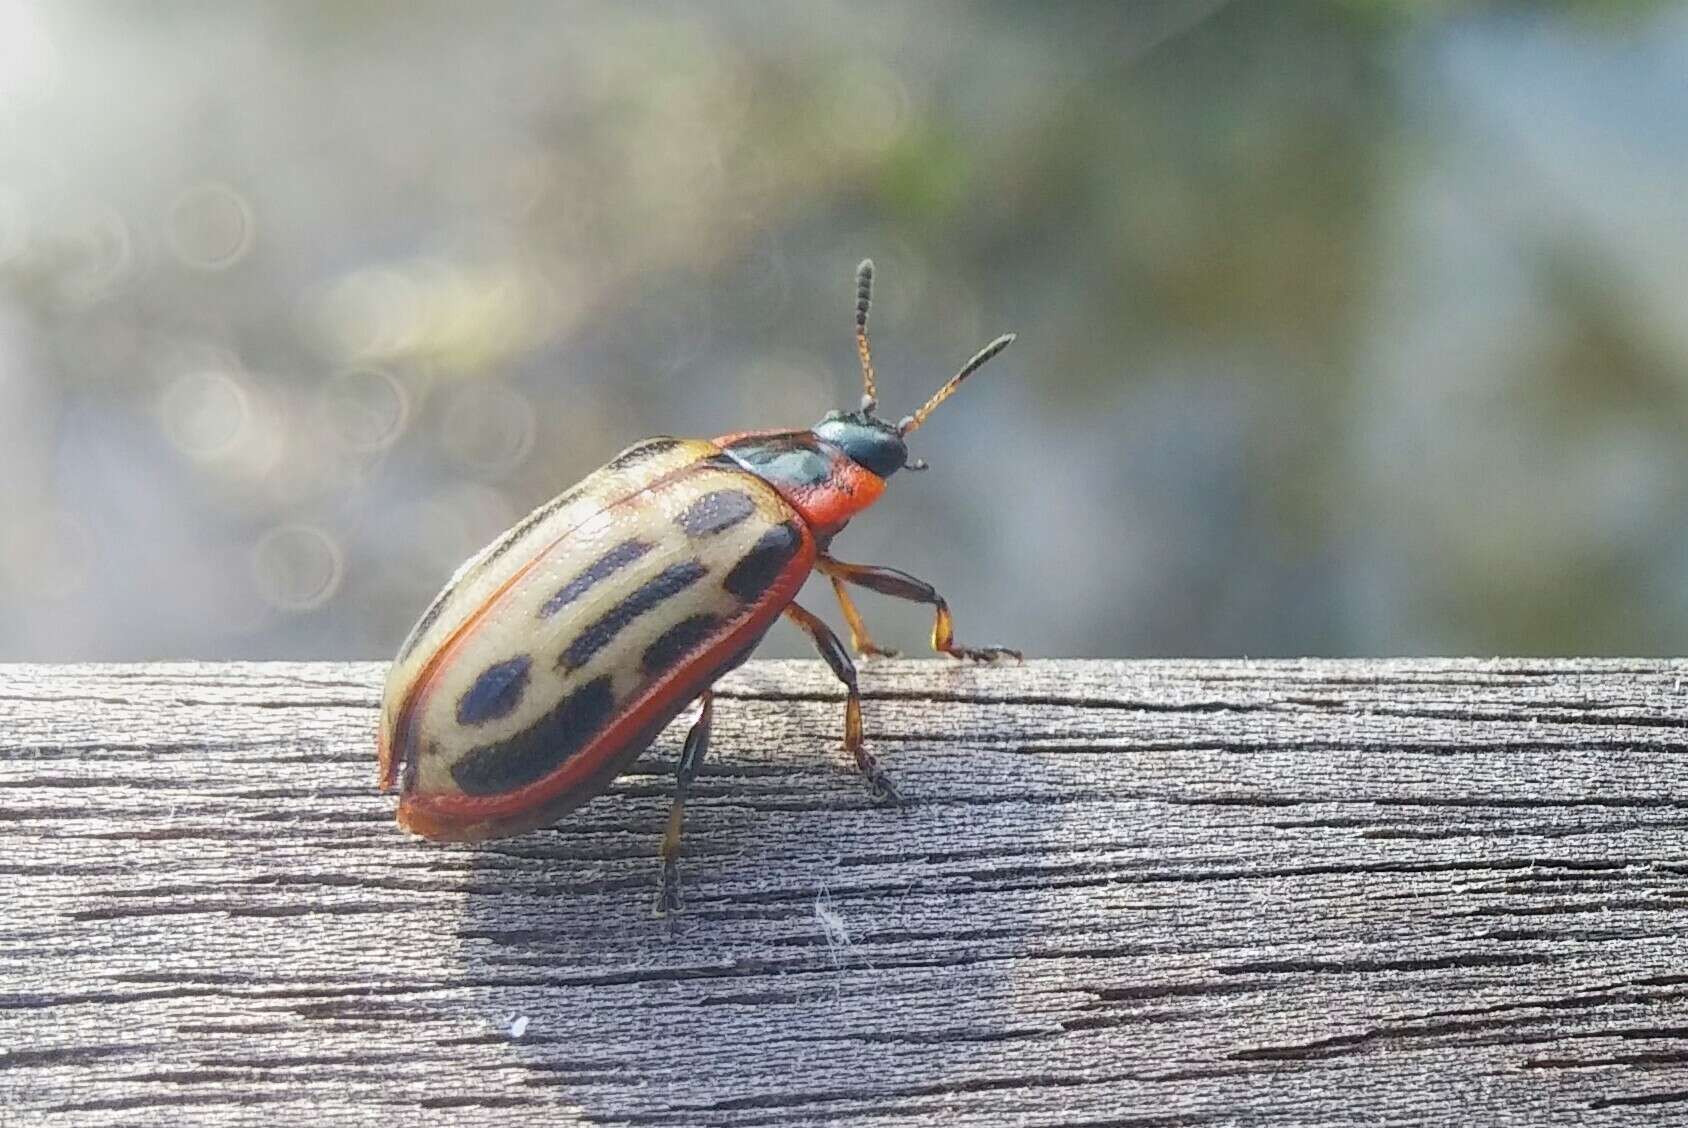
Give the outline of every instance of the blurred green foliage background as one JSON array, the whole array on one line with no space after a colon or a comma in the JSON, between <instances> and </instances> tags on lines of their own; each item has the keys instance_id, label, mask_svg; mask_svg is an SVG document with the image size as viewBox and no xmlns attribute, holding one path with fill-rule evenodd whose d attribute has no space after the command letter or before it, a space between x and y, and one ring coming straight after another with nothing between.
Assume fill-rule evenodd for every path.
<instances>
[{"instance_id":1,"label":"blurred green foliage background","mask_svg":"<svg viewBox=\"0 0 1688 1128\"><path fill-rule=\"evenodd\" d=\"M1172 0L1108 3L301 4L8 4L0 17L0 659L385 657L461 558L637 437L809 424L859 396L850 336L853 264L871 254L880 268L873 330L886 411L905 413L998 330L1021 338L917 436L932 473L897 477L885 501L838 540L839 556L912 570L950 596L964 641L1015 643L1034 655L1513 653L1683 653L1688 641L1688 10L1679 4L1493 4ZM867 596L881 641L918 649L926 615ZM777 629L764 653L806 654L806 641ZM808 602L838 622L827 594L813 585Z\"/></svg>"}]
</instances>

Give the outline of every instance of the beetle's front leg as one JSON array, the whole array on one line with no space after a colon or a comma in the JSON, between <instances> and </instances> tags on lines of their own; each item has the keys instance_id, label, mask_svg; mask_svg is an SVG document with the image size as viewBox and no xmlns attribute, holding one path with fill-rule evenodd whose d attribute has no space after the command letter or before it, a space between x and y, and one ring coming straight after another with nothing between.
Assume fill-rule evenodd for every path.
<instances>
[{"instance_id":1,"label":"beetle's front leg","mask_svg":"<svg viewBox=\"0 0 1688 1128\"><path fill-rule=\"evenodd\" d=\"M842 583L851 583L885 595L932 606L936 612L931 644L935 650L959 659L989 662L1006 656L1020 661L1023 657L1019 650L998 646L972 648L956 645L953 635L953 620L946 602L931 585L908 574L888 567L852 564L821 555L815 565L830 577L844 602ZM851 620L853 608L846 602L846 618Z\"/></svg>"},{"instance_id":2,"label":"beetle's front leg","mask_svg":"<svg viewBox=\"0 0 1688 1128\"><path fill-rule=\"evenodd\" d=\"M847 689L845 728L845 745L866 779L870 789L876 799L893 803L901 803L900 794L873 754L866 749L864 741L860 697L855 666L839 639L824 622L796 603L790 603L784 613L810 635L822 656Z\"/></svg>"},{"instance_id":3,"label":"beetle's front leg","mask_svg":"<svg viewBox=\"0 0 1688 1128\"><path fill-rule=\"evenodd\" d=\"M713 711L713 691L706 690L701 697L702 706L700 714L688 732L678 764L676 776L676 790L661 848L662 874L662 887L657 906L658 913L677 912L681 907L679 865L684 803L690 786L697 773L708 747Z\"/></svg>"}]
</instances>

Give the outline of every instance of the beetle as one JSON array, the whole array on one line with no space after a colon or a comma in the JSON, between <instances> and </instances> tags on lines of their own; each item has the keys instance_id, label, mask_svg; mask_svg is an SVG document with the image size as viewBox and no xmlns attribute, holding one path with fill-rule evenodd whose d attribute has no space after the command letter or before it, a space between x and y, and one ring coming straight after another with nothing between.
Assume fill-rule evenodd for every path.
<instances>
[{"instance_id":1,"label":"beetle","mask_svg":"<svg viewBox=\"0 0 1688 1128\"><path fill-rule=\"evenodd\" d=\"M639 442L511 528L460 567L404 640L385 682L378 746L380 788L399 792L398 824L437 841L480 841L537 829L602 792L690 703L702 702L679 756L675 793L661 847L661 912L680 908L680 842L685 798L709 746L715 681L745 660L781 613L806 632L846 690L844 743L877 801L897 803L901 796L864 741L857 671L849 653L826 623L793 600L813 569L830 578L857 655L891 655L873 643L846 588L851 585L933 607L932 647L954 658L987 661L1021 655L1006 647L967 648L956 643L949 606L931 585L893 568L847 563L830 555L831 541L853 516L877 501L897 469L926 469L908 456L906 440L968 377L1015 340L1005 333L978 352L918 410L894 424L877 416L876 381L867 331L874 267L868 259L858 267L854 335L865 390L858 411L831 411L811 429L740 432L705 441L658 436Z\"/></svg>"}]
</instances>

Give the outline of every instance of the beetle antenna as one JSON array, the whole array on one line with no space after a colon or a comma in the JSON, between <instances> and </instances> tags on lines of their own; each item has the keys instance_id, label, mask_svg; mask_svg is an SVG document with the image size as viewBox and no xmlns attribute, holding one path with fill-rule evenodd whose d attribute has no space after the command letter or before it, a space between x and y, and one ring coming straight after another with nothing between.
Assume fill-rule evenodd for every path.
<instances>
[{"instance_id":1,"label":"beetle antenna","mask_svg":"<svg viewBox=\"0 0 1688 1128\"><path fill-rule=\"evenodd\" d=\"M905 436L919 428L934 409L952 395L966 378L1004 350L1016 339L1016 334L1008 333L1000 336L982 349L970 360L920 408L913 414L904 418L898 425L898 434Z\"/></svg>"},{"instance_id":2,"label":"beetle antenna","mask_svg":"<svg viewBox=\"0 0 1688 1128\"><path fill-rule=\"evenodd\" d=\"M874 266L871 259L864 259L857 268L856 284L855 333L856 345L864 382L864 392L861 403L861 410L871 417L877 406L876 382L867 330Z\"/></svg>"}]
</instances>

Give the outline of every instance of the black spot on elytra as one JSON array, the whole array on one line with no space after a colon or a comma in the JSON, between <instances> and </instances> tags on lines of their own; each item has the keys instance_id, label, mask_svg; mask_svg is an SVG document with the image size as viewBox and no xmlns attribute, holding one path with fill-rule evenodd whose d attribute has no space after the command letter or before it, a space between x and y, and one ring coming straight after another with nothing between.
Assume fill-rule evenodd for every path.
<instances>
[{"instance_id":1,"label":"black spot on elytra","mask_svg":"<svg viewBox=\"0 0 1688 1128\"><path fill-rule=\"evenodd\" d=\"M671 668L691 650L712 635L721 621L713 614L703 613L684 619L666 631L646 649L642 657L642 669L647 676L656 676Z\"/></svg>"},{"instance_id":2,"label":"black spot on elytra","mask_svg":"<svg viewBox=\"0 0 1688 1128\"><path fill-rule=\"evenodd\" d=\"M558 664L562 668L571 670L581 667L632 621L695 583L706 574L707 568L695 561L686 561L669 567L646 583L583 630L564 651Z\"/></svg>"},{"instance_id":3,"label":"black spot on elytra","mask_svg":"<svg viewBox=\"0 0 1688 1128\"><path fill-rule=\"evenodd\" d=\"M614 546L556 592L541 606L537 614L539 618L547 618L557 613L560 609L576 600L591 588L609 576L644 556L653 546L634 537Z\"/></svg>"},{"instance_id":4,"label":"black spot on elytra","mask_svg":"<svg viewBox=\"0 0 1688 1128\"><path fill-rule=\"evenodd\" d=\"M789 521L767 531L750 550L727 574L723 581L724 589L741 600L750 601L761 595L774 581L799 550L801 539L795 526Z\"/></svg>"},{"instance_id":5,"label":"black spot on elytra","mask_svg":"<svg viewBox=\"0 0 1688 1128\"><path fill-rule=\"evenodd\" d=\"M672 437L660 436L639 443L620 453L604 467L609 470L624 470L656 457L681 445L681 440Z\"/></svg>"},{"instance_id":6,"label":"black spot on elytra","mask_svg":"<svg viewBox=\"0 0 1688 1128\"><path fill-rule=\"evenodd\" d=\"M717 534L742 522L756 513L755 504L749 495L738 489L723 489L706 493L675 517L675 522L691 537L701 537Z\"/></svg>"},{"instance_id":7,"label":"black spot on elytra","mask_svg":"<svg viewBox=\"0 0 1688 1128\"><path fill-rule=\"evenodd\" d=\"M532 656L524 654L490 666L477 677L473 685L459 699L456 712L457 722L462 725L479 725L509 714L519 703L528 683Z\"/></svg>"},{"instance_id":8,"label":"black spot on elytra","mask_svg":"<svg viewBox=\"0 0 1688 1128\"><path fill-rule=\"evenodd\" d=\"M452 775L460 789L471 796L502 793L530 784L562 766L604 728L616 705L611 676L605 675L588 682L561 701L555 709L526 730L507 740L472 750L452 767Z\"/></svg>"}]
</instances>

